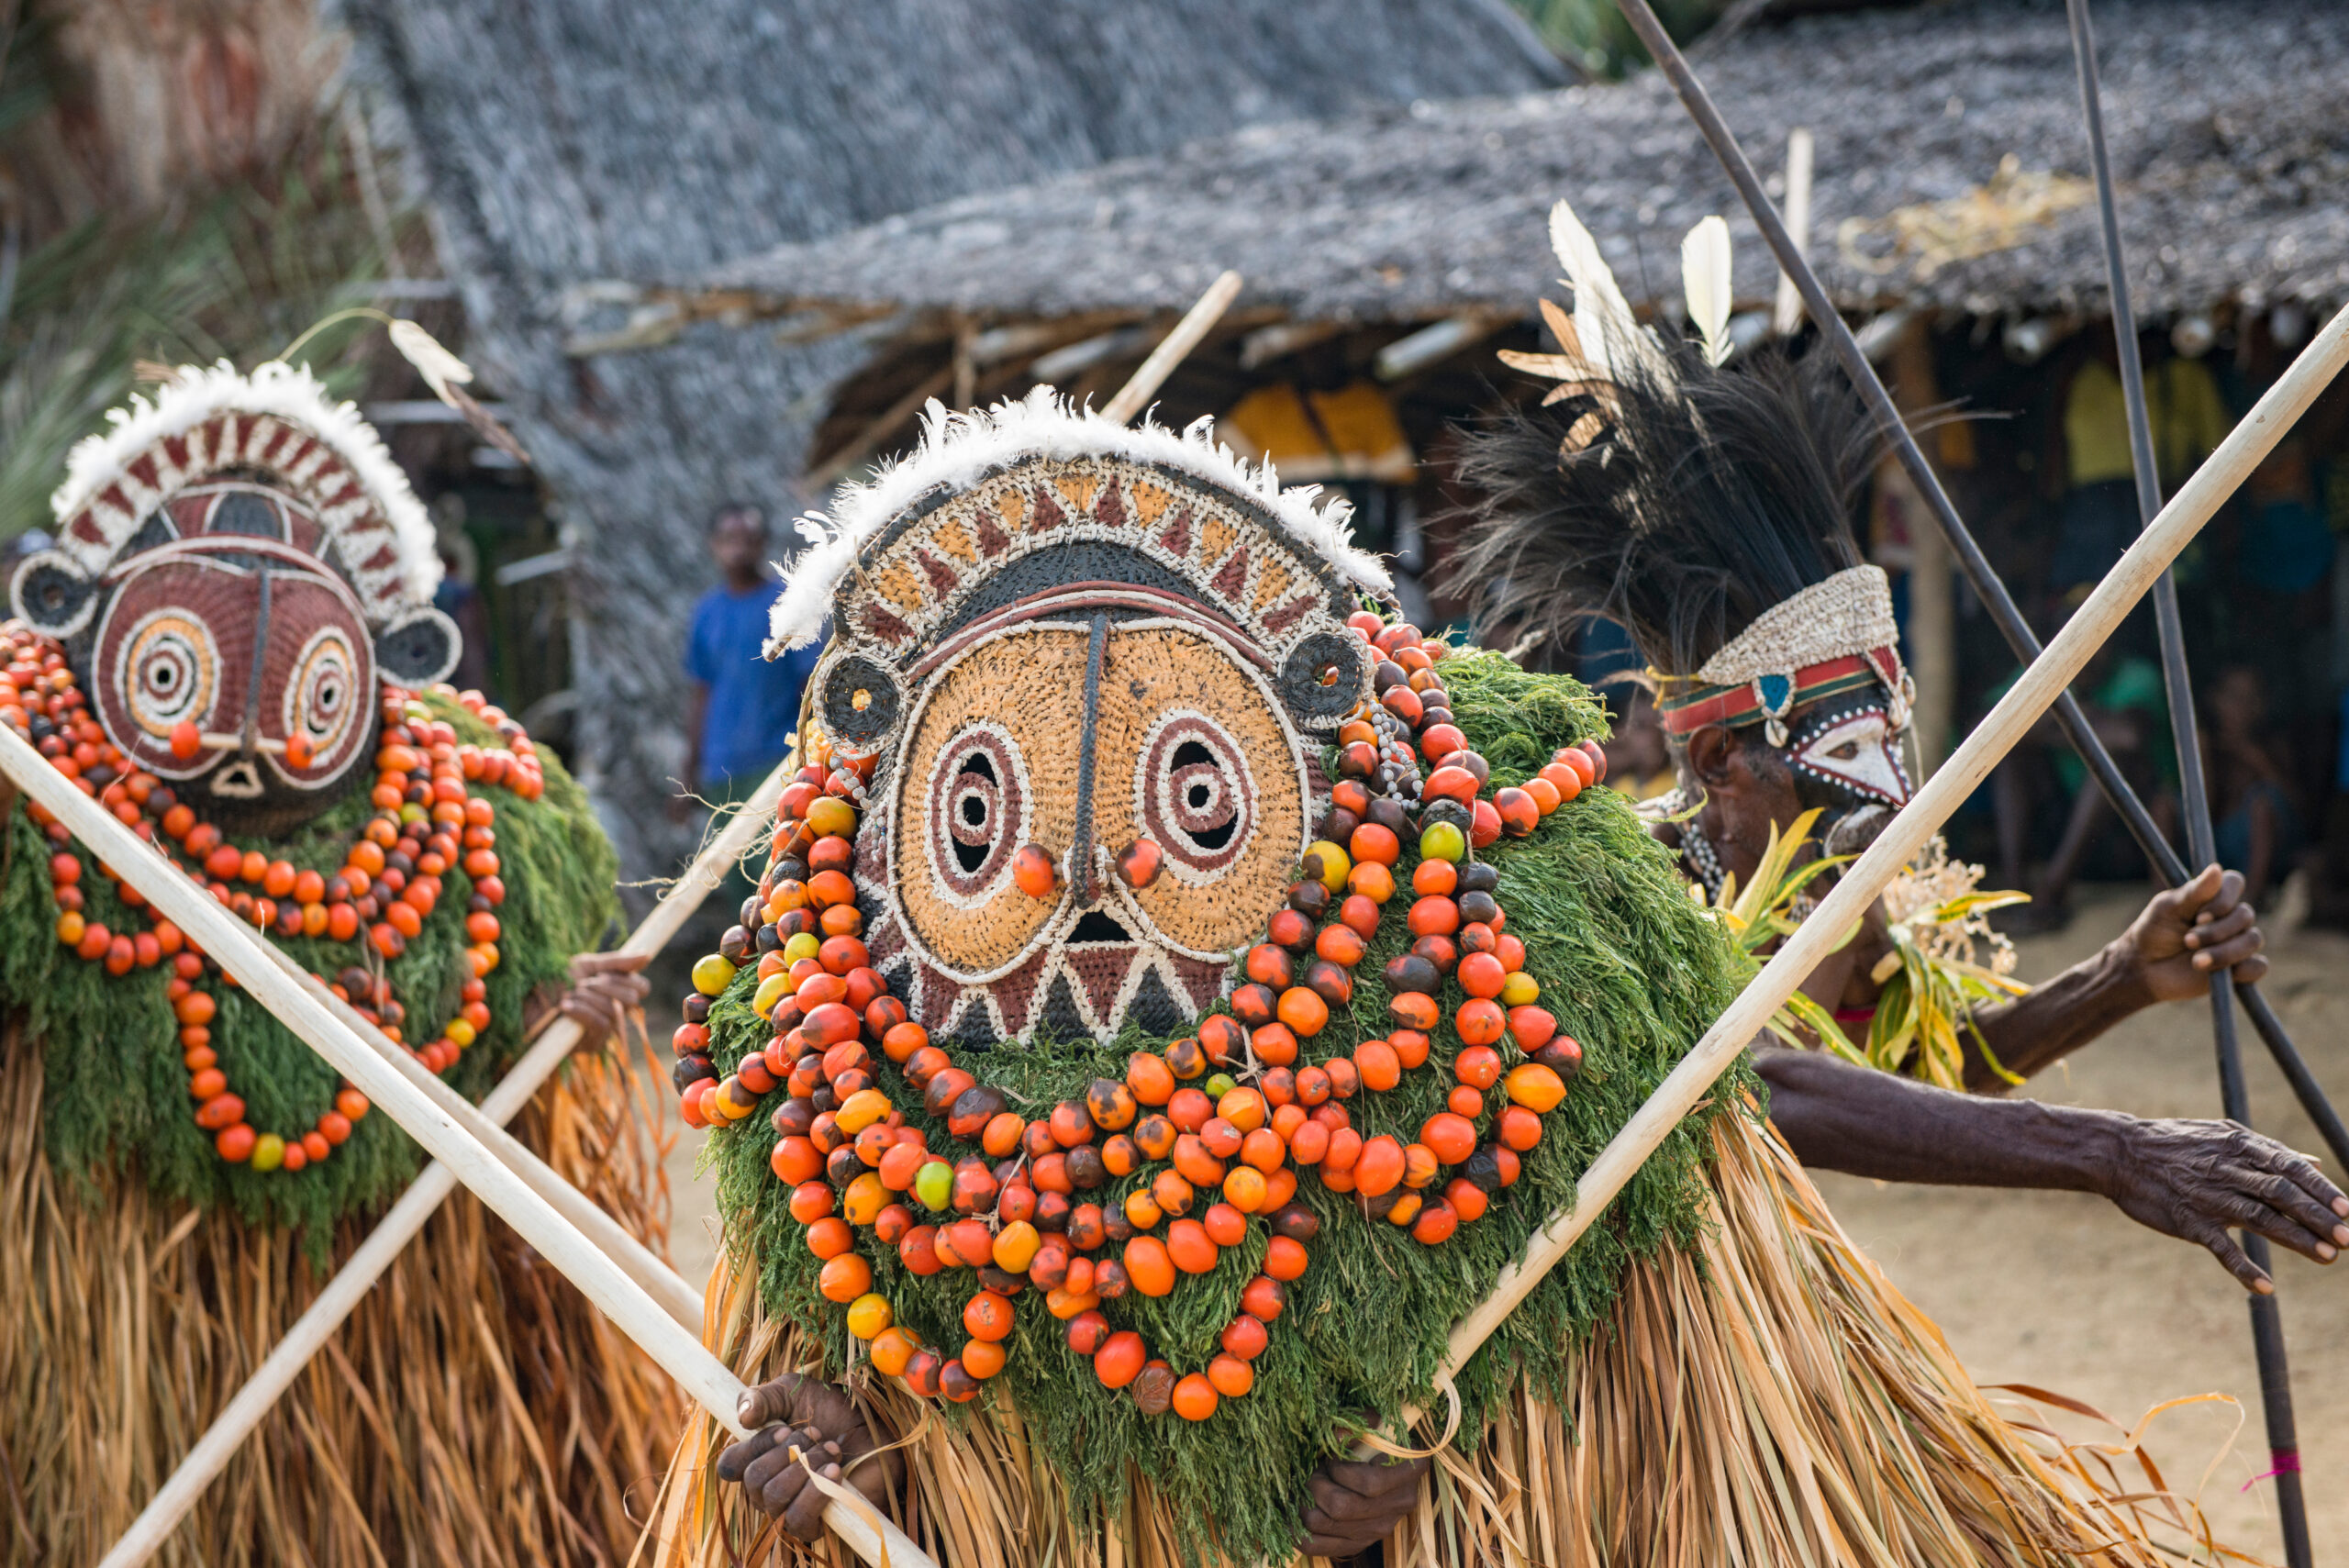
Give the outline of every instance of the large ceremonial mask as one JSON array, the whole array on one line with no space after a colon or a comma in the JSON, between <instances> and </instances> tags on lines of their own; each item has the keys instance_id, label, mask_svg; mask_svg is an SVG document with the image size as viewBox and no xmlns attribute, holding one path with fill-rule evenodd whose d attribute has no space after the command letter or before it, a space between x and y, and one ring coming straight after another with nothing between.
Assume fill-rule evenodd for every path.
<instances>
[{"instance_id":1,"label":"large ceremonial mask","mask_svg":"<svg viewBox=\"0 0 2349 1568\"><path fill-rule=\"evenodd\" d=\"M494 1062L515 1044L523 995L591 940L609 906L605 847L582 839L540 860L534 846L572 840L583 801L545 799L549 775L521 728L480 697L432 686L455 662L459 633L430 601L440 573L432 528L403 474L351 405L333 403L307 371L273 361L252 373L186 367L74 449L54 505L55 544L24 561L10 584L17 618L0 629L0 717L261 932L280 942L440 1073L481 1042ZM408 1152L389 1127L362 1127L366 1102L188 947L177 930L43 818L50 908L28 938L46 962L61 949L111 983L83 1007L87 1029L108 1036L170 1113L142 1126L146 1170L170 1189L207 1200L231 1179L269 1175L267 1202L292 1218L334 1216L398 1177ZM533 909L510 934L500 832L577 900L574 910ZM10 988L62 995L25 952ZM501 941L518 933L529 956L501 975ZM50 1103L72 1105L83 1084L52 1073ZM111 1010L169 1004L135 1025Z\"/></svg>"},{"instance_id":2,"label":"large ceremonial mask","mask_svg":"<svg viewBox=\"0 0 2349 1568\"><path fill-rule=\"evenodd\" d=\"M55 502L54 547L28 559L12 583L17 617L0 626L0 718L153 848L148 869L97 856L23 795L1 799L0 1097L17 1133L0 1160L13 1251L0 1263L0 1427L11 1452L38 1451L17 1473L34 1560L97 1562L293 1327L425 1162L408 1136L140 895L162 867L188 877L458 1093L479 1099L523 1051L527 1017L617 917L614 859L582 791L495 705L438 684L458 653L456 628L430 605L439 569L427 514L374 433L303 370L272 362L250 373L185 366L75 448ZM214 1501L195 1507L170 1547L199 1560L554 1562L568 1549L623 1557L636 1528L609 1477L652 1464L674 1396L540 1262L461 1202L401 1249L317 1363L229 1457ZM666 1200L624 1066L583 1054L513 1124L564 1177L656 1243ZM494 1533L435 1476L495 1490ZM539 1434L571 1429L596 1437L548 1452Z\"/></svg>"},{"instance_id":3,"label":"large ceremonial mask","mask_svg":"<svg viewBox=\"0 0 2349 1568\"><path fill-rule=\"evenodd\" d=\"M1343 623L1359 592L1386 588L1386 574L1304 499L1269 491L1203 445L1151 433L1062 457L1051 443L1107 428L1026 409L994 432L996 442L1044 448L964 486L934 484L913 464L842 517L843 540L859 540L859 567L839 582L831 648L815 675L821 725L841 748L886 761L885 791L860 841L859 874L879 904L868 939L876 968L907 973L906 1004L931 1031L970 1040L1114 1035L1128 1019L1170 1033L1221 995L1230 953L1252 940L1286 887L1327 787L1319 750L1369 695L1371 661ZM822 616L806 573L777 618L780 636L805 635ZM1052 886L1042 897L1020 883L1023 849L1050 860Z\"/></svg>"},{"instance_id":4,"label":"large ceremonial mask","mask_svg":"<svg viewBox=\"0 0 2349 1568\"><path fill-rule=\"evenodd\" d=\"M1620 798L1591 784L1598 709L1574 683L1429 639L1378 610L1385 573L1351 546L1344 508L1241 463L1205 433L1126 428L1039 396L983 414L933 414L924 450L802 526L811 539L775 611L776 651L829 634L764 876L718 953L702 960L675 1042L686 1119L718 1126L728 1211L752 1214L772 1307L925 1396L1008 1400L1083 1497L1123 1490L1130 1463L1183 1501L1180 1531L1246 1556L1278 1554L1307 1470L1343 1440L1340 1410L1389 1408L1424 1384L1447 1331L1538 1222L1569 1199L1575 1172L1725 993L1724 951ZM1522 1349L1597 1309L1606 1276L1569 1268L1536 1296ZM1689 1221L1688 1192L1655 1189L1644 1220Z\"/></svg>"},{"instance_id":5,"label":"large ceremonial mask","mask_svg":"<svg viewBox=\"0 0 2349 1568\"><path fill-rule=\"evenodd\" d=\"M226 366L182 372L151 404L135 403L107 435L78 446L56 499L56 545L24 561L10 584L15 612L36 631L64 642L106 736L140 769L240 822L282 828L316 813L357 780L373 751L379 681L417 687L445 676L459 654L456 628L429 601L440 576L431 526L383 446L349 405L334 406L306 371L273 362L248 377Z\"/></svg>"}]
</instances>

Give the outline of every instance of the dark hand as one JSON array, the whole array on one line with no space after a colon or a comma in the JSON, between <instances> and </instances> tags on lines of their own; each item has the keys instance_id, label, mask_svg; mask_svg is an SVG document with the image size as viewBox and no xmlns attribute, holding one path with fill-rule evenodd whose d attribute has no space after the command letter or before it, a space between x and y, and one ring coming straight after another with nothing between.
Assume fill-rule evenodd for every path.
<instances>
[{"instance_id":1,"label":"dark hand","mask_svg":"<svg viewBox=\"0 0 2349 1568\"><path fill-rule=\"evenodd\" d=\"M627 1014L640 1007L649 993L649 984L639 973L647 962L644 955L618 952L576 954L569 962L572 984L558 1002L559 1011L582 1024L578 1051L596 1051L622 1029Z\"/></svg>"},{"instance_id":2,"label":"dark hand","mask_svg":"<svg viewBox=\"0 0 2349 1568\"><path fill-rule=\"evenodd\" d=\"M796 1373L746 1390L737 1409L741 1423L757 1429L752 1437L726 1448L716 1463L720 1480L742 1485L749 1504L781 1521L785 1530L802 1543L814 1543L823 1533L822 1515L829 1499L819 1488L807 1484L807 1471L790 1452L800 1450L818 1475L853 1488L885 1514L902 1476L901 1454L894 1451L868 1459L880 1445L870 1424L840 1386Z\"/></svg>"},{"instance_id":3,"label":"dark hand","mask_svg":"<svg viewBox=\"0 0 2349 1568\"><path fill-rule=\"evenodd\" d=\"M2184 885L2154 895L2120 940L2139 982L2156 1001L2184 1000L2207 995L2212 971L2228 968L2239 983L2256 984L2269 970L2254 910L2243 897L2244 884L2242 874L2212 865Z\"/></svg>"},{"instance_id":4,"label":"dark hand","mask_svg":"<svg viewBox=\"0 0 2349 1568\"><path fill-rule=\"evenodd\" d=\"M2274 1289L2268 1276L2250 1261L2229 1229L2246 1229L2321 1262L2330 1262L2349 1241L2349 1198L2320 1173L2313 1162L2278 1142L2232 1122L2207 1120L2130 1120L2125 1123L2107 1195L2130 1217L2153 1229L2205 1246L2245 1287L2266 1295Z\"/></svg>"},{"instance_id":5,"label":"dark hand","mask_svg":"<svg viewBox=\"0 0 2349 1568\"><path fill-rule=\"evenodd\" d=\"M1431 1460L1347 1462L1333 1457L1321 1464L1308 1480L1311 1501L1300 1517L1308 1537L1301 1550L1308 1554L1336 1559L1354 1556L1385 1539L1414 1507L1431 1466Z\"/></svg>"}]
</instances>

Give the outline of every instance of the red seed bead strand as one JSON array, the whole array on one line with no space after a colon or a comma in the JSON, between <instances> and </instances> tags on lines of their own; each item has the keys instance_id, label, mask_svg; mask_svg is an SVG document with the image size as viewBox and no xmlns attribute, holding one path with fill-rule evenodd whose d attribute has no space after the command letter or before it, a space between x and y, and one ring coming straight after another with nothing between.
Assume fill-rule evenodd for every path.
<instances>
[{"instance_id":1,"label":"red seed bead strand","mask_svg":"<svg viewBox=\"0 0 2349 1568\"><path fill-rule=\"evenodd\" d=\"M504 899L491 802L472 791L473 782L505 786L527 800L543 795L543 771L523 729L477 693L435 688L500 733L504 750L458 743L454 728L398 687L385 687L372 817L332 879L236 846L104 739L58 646L15 621L0 628L8 664L0 673L0 717L140 837L158 843L237 917L265 934L351 942L364 937L384 962L396 962L439 901L446 872L459 866L473 884L466 920L470 976L461 986L458 1008L432 1041L409 1052L434 1073L445 1073L492 1022L484 977L498 964L496 908ZM176 926L150 913L146 930L116 934L84 917L83 868L61 823L37 806L28 808L54 847L50 866L59 941L117 976L170 962L168 987L197 1122L227 1161L294 1173L330 1157L370 1107L365 1095L345 1083L311 1129L294 1139L254 1131L210 1043L217 1002L206 986L216 973ZM333 991L392 1040L400 1040L406 1016L387 981L354 963L328 983ZM145 900L101 863L122 904L139 910Z\"/></svg>"}]
</instances>

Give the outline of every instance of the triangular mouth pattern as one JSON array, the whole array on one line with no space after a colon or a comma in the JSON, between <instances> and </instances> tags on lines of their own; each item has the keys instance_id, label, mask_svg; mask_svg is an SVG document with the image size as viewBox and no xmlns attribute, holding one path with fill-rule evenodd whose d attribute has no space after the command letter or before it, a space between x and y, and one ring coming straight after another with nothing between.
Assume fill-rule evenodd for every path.
<instances>
[{"instance_id":1,"label":"triangular mouth pattern","mask_svg":"<svg viewBox=\"0 0 2349 1568\"><path fill-rule=\"evenodd\" d=\"M1131 938L1111 915L1096 908L1081 913L1065 940L1045 945L1006 975L983 983L963 983L907 944L897 914L883 908L871 917L866 940L874 966L897 984L903 979L907 1008L936 1034L957 1038L1031 1040L1042 1025L1057 1037L1077 1032L1103 1040L1113 1039L1138 1007L1161 1016L1145 1020L1154 1027L1177 1009L1186 1022L1212 1007L1228 991L1230 965L1221 961L1194 959Z\"/></svg>"}]
</instances>

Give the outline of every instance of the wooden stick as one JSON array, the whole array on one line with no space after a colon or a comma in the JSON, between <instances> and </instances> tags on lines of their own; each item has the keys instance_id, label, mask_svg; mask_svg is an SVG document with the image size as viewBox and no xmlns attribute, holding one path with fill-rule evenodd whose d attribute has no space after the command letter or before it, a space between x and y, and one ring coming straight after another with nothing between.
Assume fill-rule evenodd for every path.
<instances>
[{"instance_id":1,"label":"wooden stick","mask_svg":"<svg viewBox=\"0 0 2349 1568\"><path fill-rule=\"evenodd\" d=\"M724 1363L667 1314L639 1284L561 1216L538 1192L353 1033L306 988L288 980L269 953L264 940L55 769L15 730L0 725L0 770L223 967L231 977L429 1151L452 1180L462 1181L562 1273L729 1431L747 1436L735 1409L745 1386ZM835 1503L826 1509L827 1521L865 1561L922 1565L929 1560L884 1520L878 1533L863 1514ZM154 1552L167 1529L140 1539L137 1523L107 1561L139 1562ZM562 1040L559 1023L530 1054L550 1073L576 1041ZM432 1208L413 1188L399 1204L418 1225ZM338 1279L342 1310L346 1315L364 1289ZM397 1251L386 1242L378 1270ZM673 933L683 911L660 924ZM515 1098L528 1098L518 1082Z\"/></svg>"},{"instance_id":2,"label":"wooden stick","mask_svg":"<svg viewBox=\"0 0 2349 1568\"><path fill-rule=\"evenodd\" d=\"M1448 1344L1444 1373L1455 1375L1605 1209L1667 1135L1683 1120L1897 874L2047 709L2169 564L2349 360L2349 307L2343 307L2195 473L1971 736L1900 812L1599 1154L1581 1177L1573 1207L1555 1216L1530 1239L1525 1253L1499 1276L1487 1298L1455 1326Z\"/></svg>"},{"instance_id":3,"label":"wooden stick","mask_svg":"<svg viewBox=\"0 0 2349 1568\"><path fill-rule=\"evenodd\" d=\"M1119 424L1128 423L1139 415L1173 370L1196 348L1237 297L1243 282L1240 273L1227 270L1219 276L1102 410L1104 417Z\"/></svg>"}]
</instances>

